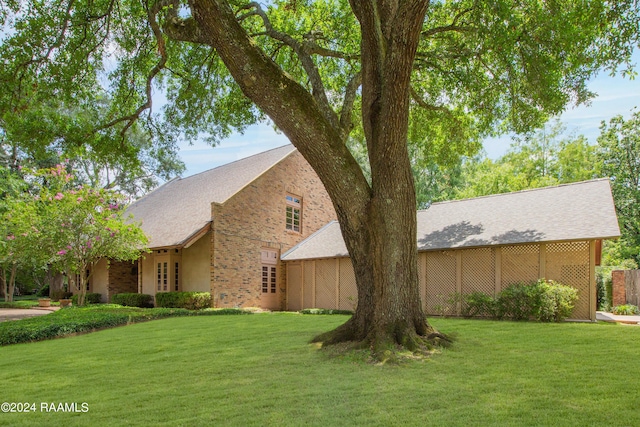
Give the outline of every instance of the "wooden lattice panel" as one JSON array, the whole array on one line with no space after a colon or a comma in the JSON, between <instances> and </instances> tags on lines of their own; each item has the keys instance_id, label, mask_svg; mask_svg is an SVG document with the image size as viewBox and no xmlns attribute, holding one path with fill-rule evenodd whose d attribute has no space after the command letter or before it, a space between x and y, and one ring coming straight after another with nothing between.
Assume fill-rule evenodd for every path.
<instances>
[{"instance_id":1,"label":"wooden lattice panel","mask_svg":"<svg viewBox=\"0 0 640 427\"><path fill-rule=\"evenodd\" d=\"M423 310L427 311L426 310L426 303L425 299L426 291L426 265L427 253L418 253L418 269L420 289L420 296Z\"/></svg>"},{"instance_id":2,"label":"wooden lattice panel","mask_svg":"<svg viewBox=\"0 0 640 427\"><path fill-rule=\"evenodd\" d=\"M316 308L336 309L336 259L330 259L326 260L316 260Z\"/></svg>"},{"instance_id":3,"label":"wooden lattice panel","mask_svg":"<svg viewBox=\"0 0 640 427\"><path fill-rule=\"evenodd\" d=\"M303 261L303 308L315 308L314 299L314 290L313 286L314 278L314 267L315 261Z\"/></svg>"},{"instance_id":4,"label":"wooden lattice panel","mask_svg":"<svg viewBox=\"0 0 640 427\"><path fill-rule=\"evenodd\" d=\"M463 295L478 291L491 295L495 295L495 251L491 248L480 248L476 249L461 250L461 259L462 275L461 292Z\"/></svg>"},{"instance_id":5,"label":"wooden lattice panel","mask_svg":"<svg viewBox=\"0 0 640 427\"><path fill-rule=\"evenodd\" d=\"M450 304L448 301L452 295L456 293L456 256L455 252L442 251L444 252L429 252L427 255L425 309L427 314L436 315L444 314L451 315L457 314L455 304Z\"/></svg>"},{"instance_id":6,"label":"wooden lattice panel","mask_svg":"<svg viewBox=\"0 0 640 427\"><path fill-rule=\"evenodd\" d=\"M517 246L509 246L503 247L501 251L502 255L501 270L501 287L504 288L515 283L526 283L536 281L539 275L539 245L519 245Z\"/></svg>"},{"instance_id":7,"label":"wooden lattice panel","mask_svg":"<svg viewBox=\"0 0 640 427\"><path fill-rule=\"evenodd\" d=\"M574 287L578 290L578 300L571 317L578 319L588 319L590 315L590 308L589 246L589 242L570 242L564 243L547 244L546 248L546 264L545 275L547 279L554 280L566 285Z\"/></svg>"},{"instance_id":8,"label":"wooden lattice panel","mask_svg":"<svg viewBox=\"0 0 640 427\"><path fill-rule=\"evenodd\" d=\"M357 291L356 280L352 264L350 258L339 258L339 265L340 283L339 292L339 309L346 310L355 310L357 303Z\"/></svg>"}]
</instances>

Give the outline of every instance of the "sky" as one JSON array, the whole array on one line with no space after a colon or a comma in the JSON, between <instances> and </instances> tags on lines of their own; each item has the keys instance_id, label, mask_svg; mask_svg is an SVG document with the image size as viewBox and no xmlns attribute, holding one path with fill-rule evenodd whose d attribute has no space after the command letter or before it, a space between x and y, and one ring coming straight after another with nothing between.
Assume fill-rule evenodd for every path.
<instances>
[{"instance_id":1,"label":"sky","mask_svg":"<svg viewBox=\"0 0 640 427\"><path fill-rule=\"evenodd\" d=\"M589 89L599 95L588 106L570 107L559 117L566 127L566 134L584 135L591 144L595 144L601 122L607 121L618 114L629 119L635 106L640 107L640 76L634 80L610 76L606 73L601 73L590 82ZM255 154L287 144L288 140L282 133L278 133L270 125L256 125L249 128L242 134L234 134L213 148L205 143L197 143L193 145L180 144L180 155L187 168L183 176L188 176ZM498 138L491 138L484 141L484 148L489 158L496 159L505 153L512 141L509 135ZM638 66L640 62L640 50L634 54L633 62Z\"/></svg>"}]
</instances>

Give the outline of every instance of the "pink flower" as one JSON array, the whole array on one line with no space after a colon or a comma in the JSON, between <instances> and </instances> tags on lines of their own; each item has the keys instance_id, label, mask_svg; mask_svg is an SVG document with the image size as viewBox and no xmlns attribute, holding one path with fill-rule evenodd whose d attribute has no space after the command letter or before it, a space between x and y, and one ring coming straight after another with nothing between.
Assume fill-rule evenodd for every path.
<instances>
[{"instance_id":1,"label":"pink flower","mask_svg":"<svg viewBox=\"0 0 640 427\"><path fill-rule=\"evenodd\" d=\"M57 193L55 197L54 195L54 199L59 200L60 200L65 196L61 193Z\"/></svg>"},{"instance_id":2,"label":"pink flower","mask_svg":"<svg viewBox=\"0 0 640 427\"><path fill-rule=\"evenodd\" d=\"M91 247L91 241L88 241L86 245L86 246L89 250Z\"/></svg>"},{"instance_id":3,"label":"pink flower","mask_svg":"<svg viewBox=\"0 0 640 427\"><path fill-rule=\"evenodd\" d=\"M66 255L67 253L67 251L65 250L61 250L57 252L57 255Z\"/></svg>"},{"instance_id":4,"label":"pink flower","mask_svg":"<svg viewBox=\"0 0 640 427\"><path fill-rule=\"evenodd\" d=\"M15 236L13 235L8 235L7 238L7 240L15 240Z\"/></svg>"},{"instance_id":5,"label":"pink flower","mask_svg":"<svg viewBox=\"0 0 640 427\"><path fill-rule=\"evenodd\" d=\"M77 202L82 202L83 200L83 198L82 197L78 197L77 200Z\"/></svg>"}]
</instances>

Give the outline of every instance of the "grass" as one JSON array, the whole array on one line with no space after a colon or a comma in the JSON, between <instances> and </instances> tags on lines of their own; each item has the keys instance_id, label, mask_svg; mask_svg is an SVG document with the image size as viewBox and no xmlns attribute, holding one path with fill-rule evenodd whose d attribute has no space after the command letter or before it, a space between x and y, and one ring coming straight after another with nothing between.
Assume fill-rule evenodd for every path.
<instances>
[{"instance_id":1,"label":"grass","mask_svg":"<svg viewBox=\"0 0 640 427\"><path fill-rule=\"evenodd\" d=\"M0 346L51 339L118 326L170 317L201 315L250 314L237 309L214 309L192 310L177 308L146 308L128 307L112 304L98 304L81 307L71 307L62 309L48 315L29 318L18 321L4 322L0 323Z\"/></svg>"},{"instance_id":2,"label":"grass","mask_svg":"<svg viewBox=\"0 0 640 427\"><path fill-rule=\"evenodd\" d=\"M356 425L379 426L432 425L463 426L475 425L562 426L640 425L638 406L640 361L640 327L599 324L546 324L447 319L433 319L435 327L457 336L456 344L425 361L409 362L400 366L366 364L351 356L331 357L308 342L311 337L345 322L347 316L309 316L281 313L244 316L181 317L159 320L62 339L1 347L0 384L3 402L37 402L37 413L0 413L1 425L151 425L155 426L250 425ZM40 413L40 402L89 404L87 413Z\"/></svg>"}]
</instances>

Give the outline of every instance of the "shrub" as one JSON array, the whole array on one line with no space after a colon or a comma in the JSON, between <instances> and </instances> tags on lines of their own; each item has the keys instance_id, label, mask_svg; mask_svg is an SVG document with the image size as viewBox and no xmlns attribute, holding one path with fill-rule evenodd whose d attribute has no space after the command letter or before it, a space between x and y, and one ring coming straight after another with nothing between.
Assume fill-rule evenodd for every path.
<instances>
[{"instance_id":1,"label":"shrub","mask_svg":"<svg viewBox=\"0 0 640 427\"><path fill-rule=\"evenodd\" d=\"M100 293L87 293L85 296L85 304L98 304L102 302L102 297ZM74 295L71 297L72 303L73 305L77 305L78 297L78 295Z\"/></svg>"},{"instance_id":2,"label":"shrub","mask_svg":"<svg viewBox=\"0 0 640 427\"><path fill-rule=\"evenodd\" d=\"M636 315L640 314L640 311L638 307L634 305L628 304L623 304L625 305L620 305L613 308L612 312L616 315Z\"/></svg>"},{"instance_id":3,"label":"shrub","mask_svg":"<svg viewBox=\"0 0 640 427\"><path fill-rule=\"evenodd\" d=\"M328 315L338 314L343 315L352 315L354 311L346 310L331 309L313 308L310 308L301 310L300 311L301 314Z\"/></svg>"},{"instance_id":4,"label":"shrub","mask_svg":"<svg viewBox=\"0 0 640 427\"><path fill-rule=\"evenodd\" d=\"M560 321L570 316L578 297L576 289L550 280L541 279L535 283L521 283L513 284L502 290L496 298L481 292L474 292L463 297L462 313L465 317L486 316L498 319L525 320L531 319L545 322Z\"/></svg>"},{"instance_id":5,"label":"shrub","mask_svg":"<svg viewBox=\"0 0 640 427\"><path fill-rule=\"evenodd\" d=\"M72 292L68 292L63 290L59 290L55 291L50 291L52 301L58 301L61 299L67 299L72 298L73 294Z\"/></svg>"},{"instance_id":6,"label":"shrub","mask_svg":"<svg viewBox=\"0 0 640 427\"><path fill-rule=\"evenodd\" d=\"M37 292L37 296L42 297L49 297L50 288L48 284L46 284Z\"/></svg>"},{"instance_id":7,"label":"shrub","mask_svg":"<svg viewBox=\"0 0 640 427\"><path fill-rule=\"evenodd\" d=\"M483 317L495 317L496 313L496 301L494 297L482 292L473 292L463 296L462 315L465 317L474 317L478 316Z\"/></svg>"},{"instance_id":8,"label":"shrub","mask_svg":"<svg viewBox=\"0 0 640 427\"><path fill-rule=\"evenodd\" d=\"M124 306L135 307L148 308L153 307L153 296L148 294L128 293L121 293L113 295L111 299L111 303L120 305Z\"/></svg>"},{"instance_id":9,"label":"shrub","mask_svg":"<svg viewBox=\"0 0 640 427\"><path fill-rule=\"evenodd\" d=\"M161 292L156 294L156 307L177 308L183 308L191 310L198 310L211 307L211 294L208 292Z\"/></svg>"}]
</instances>

